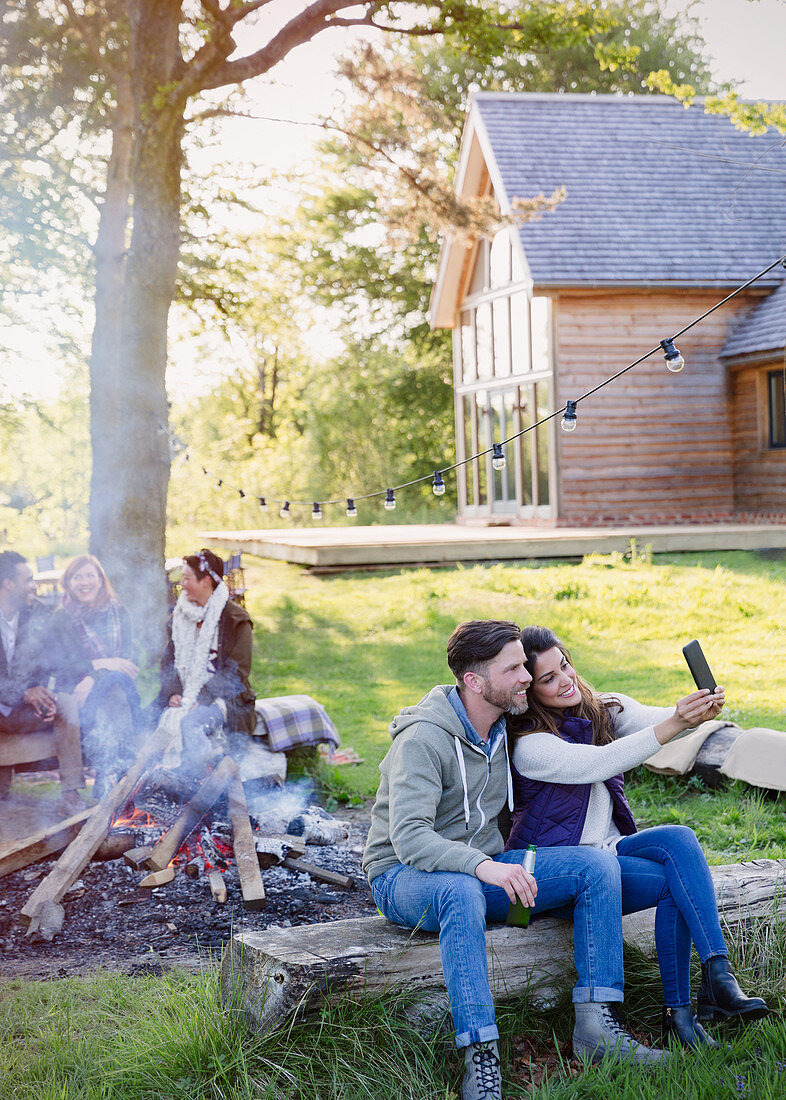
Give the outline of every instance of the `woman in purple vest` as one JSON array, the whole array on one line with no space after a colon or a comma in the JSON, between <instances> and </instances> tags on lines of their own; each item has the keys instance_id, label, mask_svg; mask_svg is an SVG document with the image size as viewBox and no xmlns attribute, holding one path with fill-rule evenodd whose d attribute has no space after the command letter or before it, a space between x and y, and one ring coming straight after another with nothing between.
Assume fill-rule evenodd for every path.
<instances>
[{"instance_id":1,"label":"woman in purple vest","mask_svg":"<svg viewBox=\"0 0 786 1100\"><path fill-rule=\"evenodd\" d=\"M528 625L521 635L532 683L528 691L529 708L525 715L508 718L514 791L513 821L507 847L587 845L609 853L619 867L620 915L656 906L655 939L664 992L663 1037L674 1036L686 1047L717 1046L698 1022L721 1018L756 1019L769 1013L764 1000L743 994L729 966L728 953L720 928L713 884L705 857L691 828L669 824L638 831L624 793L624 771L643 762L680 733L718 715L724 703L723 689L697 691L680 700L674 709L646 707L627 697L600 695L574 671L568 650L551 630ZM702 965L702 979L697 998L697 1020L690 1003L690 945L695 943Z\"/></svg>"}]
</instances>

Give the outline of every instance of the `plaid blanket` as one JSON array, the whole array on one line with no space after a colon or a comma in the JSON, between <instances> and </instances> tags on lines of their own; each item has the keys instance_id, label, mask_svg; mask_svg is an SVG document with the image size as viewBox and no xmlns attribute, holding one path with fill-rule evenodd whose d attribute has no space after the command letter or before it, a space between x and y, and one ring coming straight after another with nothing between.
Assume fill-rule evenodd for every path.
<instances>
[{"instance_id":1,"label":"plaid blanket","mask_svg":"<svg viewBox=\"0 0 786 1100\"><path fill-rule=\"evenodd\" d=\"M255 707L257 718L255 735L264 737L269 747L275 751L285 751L299 746L328 742L334 747L340 746L340 739L336 728L322 705L308 695L291 695L256 700Z\"/></svg>"}]
</instances>

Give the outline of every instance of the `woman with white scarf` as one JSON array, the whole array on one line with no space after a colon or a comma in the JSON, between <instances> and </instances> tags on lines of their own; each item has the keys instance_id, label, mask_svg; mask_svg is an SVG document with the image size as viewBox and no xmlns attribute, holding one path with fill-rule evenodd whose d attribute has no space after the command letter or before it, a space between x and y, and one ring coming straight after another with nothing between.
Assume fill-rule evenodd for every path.
<instances>
[{"instance_id":1,"label":"woman with white scarf","mask_svg":"<svg viewBox=\"0 0 786 1100\"><path fill-rule=\"evenodd\" d=\"M169 640L161 662L161 689L155 703L165 721L179 725L185 754L205 752L205 739L223 731L252 731L255 725L254 696L249 684L253 642L252 621L244 609L230 600L227 586L223 579L223 560L210 550L204 549L184 558L181 583L182 592L172 614Z\"/></svg>"}]
</instances>

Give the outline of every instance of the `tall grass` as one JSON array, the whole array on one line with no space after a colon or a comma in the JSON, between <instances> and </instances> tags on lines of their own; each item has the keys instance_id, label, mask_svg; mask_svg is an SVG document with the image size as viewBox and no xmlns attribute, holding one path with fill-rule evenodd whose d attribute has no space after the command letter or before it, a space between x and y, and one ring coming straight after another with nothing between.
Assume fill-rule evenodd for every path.
<instances>
[{"instance_id":1,"label":"tall grass","mask_svg":"<svg viewBox=\"0 0 786 1100\"><path fill-rule=\"evenodd\" d=\"M216 970L196 975L172 973L156 979L107 975L45 983L10 982L0 987L0 1040L3 1052L1 1100L256 1100L455 1100L463 1069L444 1031L413 1022L413 997L398 993L357 1001L325 1000L316 1013L262 1037L251 1035L221 1003ZM547 1011L536 1011L526 1003L498 1007L506 1099L536 1095L539 1100L613 1096L634 1100L708 1100L715 1097L773 1098L786 1096L786 1028L779 1013L743 1031L715 1029L722 1047L699 1054L677 1051L667 1067L651 1069L609 1064L587 1067L571 1060L569 1044L572 1027L569 986ZM772 1005L782 1005L786 972L786 937L783 926L759 919L731 948L742 983L764 994ZM645 1040L656 1041L661 997L656 964L638 952L626 949L626 1024Z\"/></svg>"}]
</instances>

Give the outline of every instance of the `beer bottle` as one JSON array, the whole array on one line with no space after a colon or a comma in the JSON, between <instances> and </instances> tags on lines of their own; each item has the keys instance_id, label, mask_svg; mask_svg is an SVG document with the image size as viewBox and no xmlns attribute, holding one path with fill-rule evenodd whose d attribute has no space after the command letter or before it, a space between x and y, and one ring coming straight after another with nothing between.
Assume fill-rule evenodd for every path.
<instances>
[{"instance_id":1,"label":"beer bottle","mask_svg":"<svg viewBox=\"0 0 786 1100\"><path fill-rule=\"evenodd\" d=\"M507 916L506 922L508 925L527 928L529 924L531 913L531 907L523 905L520 899L517 897L515 903L511 903ZM529 845L526 851L522 866L524 870L531 874L535 873L534 872L536 853L537 849L535 845Z\"/></svg>"}]
</instances>

